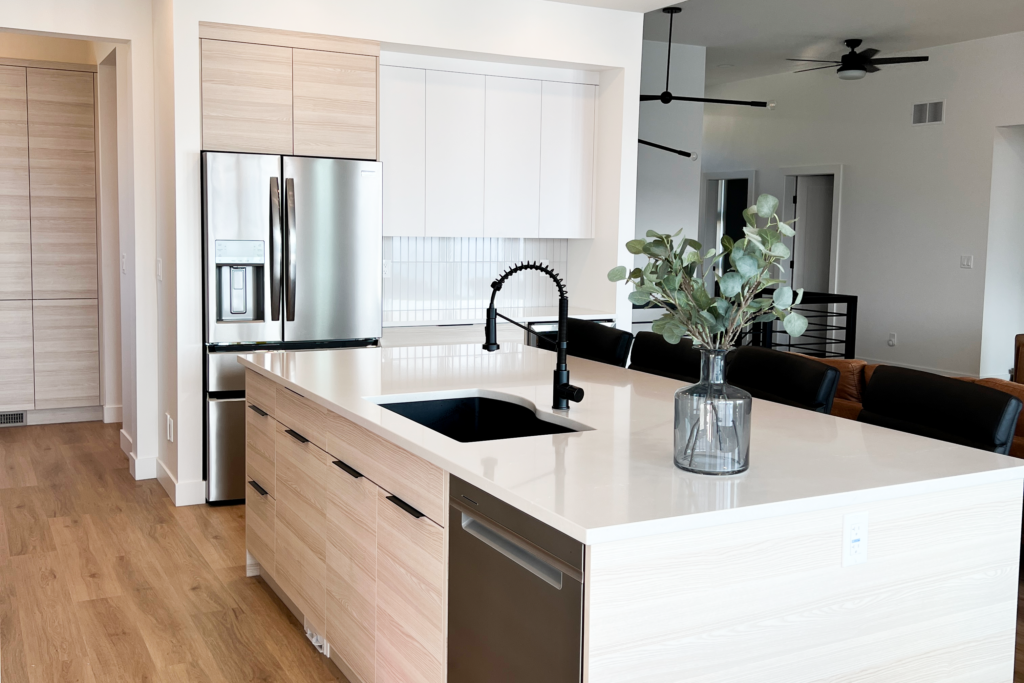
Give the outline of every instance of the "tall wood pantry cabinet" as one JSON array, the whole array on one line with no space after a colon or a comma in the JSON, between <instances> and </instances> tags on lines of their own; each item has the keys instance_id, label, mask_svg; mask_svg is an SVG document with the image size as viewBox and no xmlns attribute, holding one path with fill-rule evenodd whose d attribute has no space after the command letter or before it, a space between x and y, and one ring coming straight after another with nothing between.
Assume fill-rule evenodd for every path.
<instances>
[{"instance_id":1,"label":"tall wood pantry cabinet","mask_svg":"<svg viewBox=\"0 0 1024 683\"><path fill-rule=\"evenodd\" d=\"M95 88L94 72L0 65L0 379L0 411L94 406L99 404L98 280L96 186Z\"/></svg>"}]
</instances>

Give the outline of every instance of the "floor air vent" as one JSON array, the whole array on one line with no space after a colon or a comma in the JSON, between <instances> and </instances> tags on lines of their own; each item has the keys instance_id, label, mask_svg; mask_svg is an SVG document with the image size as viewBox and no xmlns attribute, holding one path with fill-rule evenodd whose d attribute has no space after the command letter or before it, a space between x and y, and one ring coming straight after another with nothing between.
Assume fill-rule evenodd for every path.
<instances>
[{"instance_id":1,"label":"floor air vent","mask_svg":"<svg viewBox=\"0 0 1024 683\"><path fill-rule=\"evenodd\" d=\"M913 116L912 121L913 125L917 125L939 123L943 123L944 113L944 101L937 101L939 102L921 103L913 105Z\"/></svg>"},{"instance_id":2,"label":"floor air vent","mask_svg":"<svg viewBox=\"0 0 1024 683\"><path fill-rule=\"evenodd\" d=\"M26 422L26 414L23 412L0 412L0 427L7 426L13 426L24 425Z\"/></svg>"}]
</instances>

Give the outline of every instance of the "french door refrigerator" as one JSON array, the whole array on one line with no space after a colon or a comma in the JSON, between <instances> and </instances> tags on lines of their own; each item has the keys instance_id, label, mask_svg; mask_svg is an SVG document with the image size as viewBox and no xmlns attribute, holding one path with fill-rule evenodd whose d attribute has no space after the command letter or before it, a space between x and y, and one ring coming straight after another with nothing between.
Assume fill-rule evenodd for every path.
<instances>
[{"instance_id":1,"label":"french door refrigerator","mask_svg":"<svg viewBox=\"0 0 1024 683\"><path fill-rule=\"evenodd\" d=\"M381 337L382 303L382 168L379 162L289 156L202 152L202 192L204 247L205 412L204 472L208 503L242 502L245 495L245 403L243 367L237 363L236 354L287 348L291 350L373 345Z\"/></svg>"}]
</instances>

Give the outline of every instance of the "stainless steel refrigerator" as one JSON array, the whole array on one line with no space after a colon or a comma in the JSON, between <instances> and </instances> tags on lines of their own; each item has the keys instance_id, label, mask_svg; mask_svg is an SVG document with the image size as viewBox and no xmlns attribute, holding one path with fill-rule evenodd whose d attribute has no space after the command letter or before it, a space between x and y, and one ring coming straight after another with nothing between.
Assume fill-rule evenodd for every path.
<instances>
[{"instance_id":1,"label":"stainless steel refrigerator","mask_svg":"<svg viewBox=\"0 0 1024 683\"><path fill-rule=\"evenodd\" d=\"M382 168L380 162L287 156L206 152L202 153L202 191L204 247L205 409L204 475L207 483L207 502L221 503L245 500L245 415L244 372L236 354L279 349L313 349L376 344L381 336L382 300Z\"/></svg>"}]
</instances>

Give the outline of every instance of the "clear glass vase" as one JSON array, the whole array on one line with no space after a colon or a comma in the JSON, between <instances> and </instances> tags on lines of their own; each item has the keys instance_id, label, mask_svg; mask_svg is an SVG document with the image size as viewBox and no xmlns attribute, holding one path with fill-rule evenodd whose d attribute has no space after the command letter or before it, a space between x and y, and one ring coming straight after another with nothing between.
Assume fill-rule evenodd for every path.
<instances>
[{"instance_id":1,"label":"clear glass vase","mask_svg":"<svg viewBox=\"0 0 1024 683\"><path fill-rule=\"evenodd\" d=\"M689 388L677 390L675 396L674 462L677 467L690 472L713 475L729 475L744 472L749 465L750 421L752 398L750 394L725 382L725 358L727 351L701 349L701 381Z\"/></svg>"}]
</instances>

